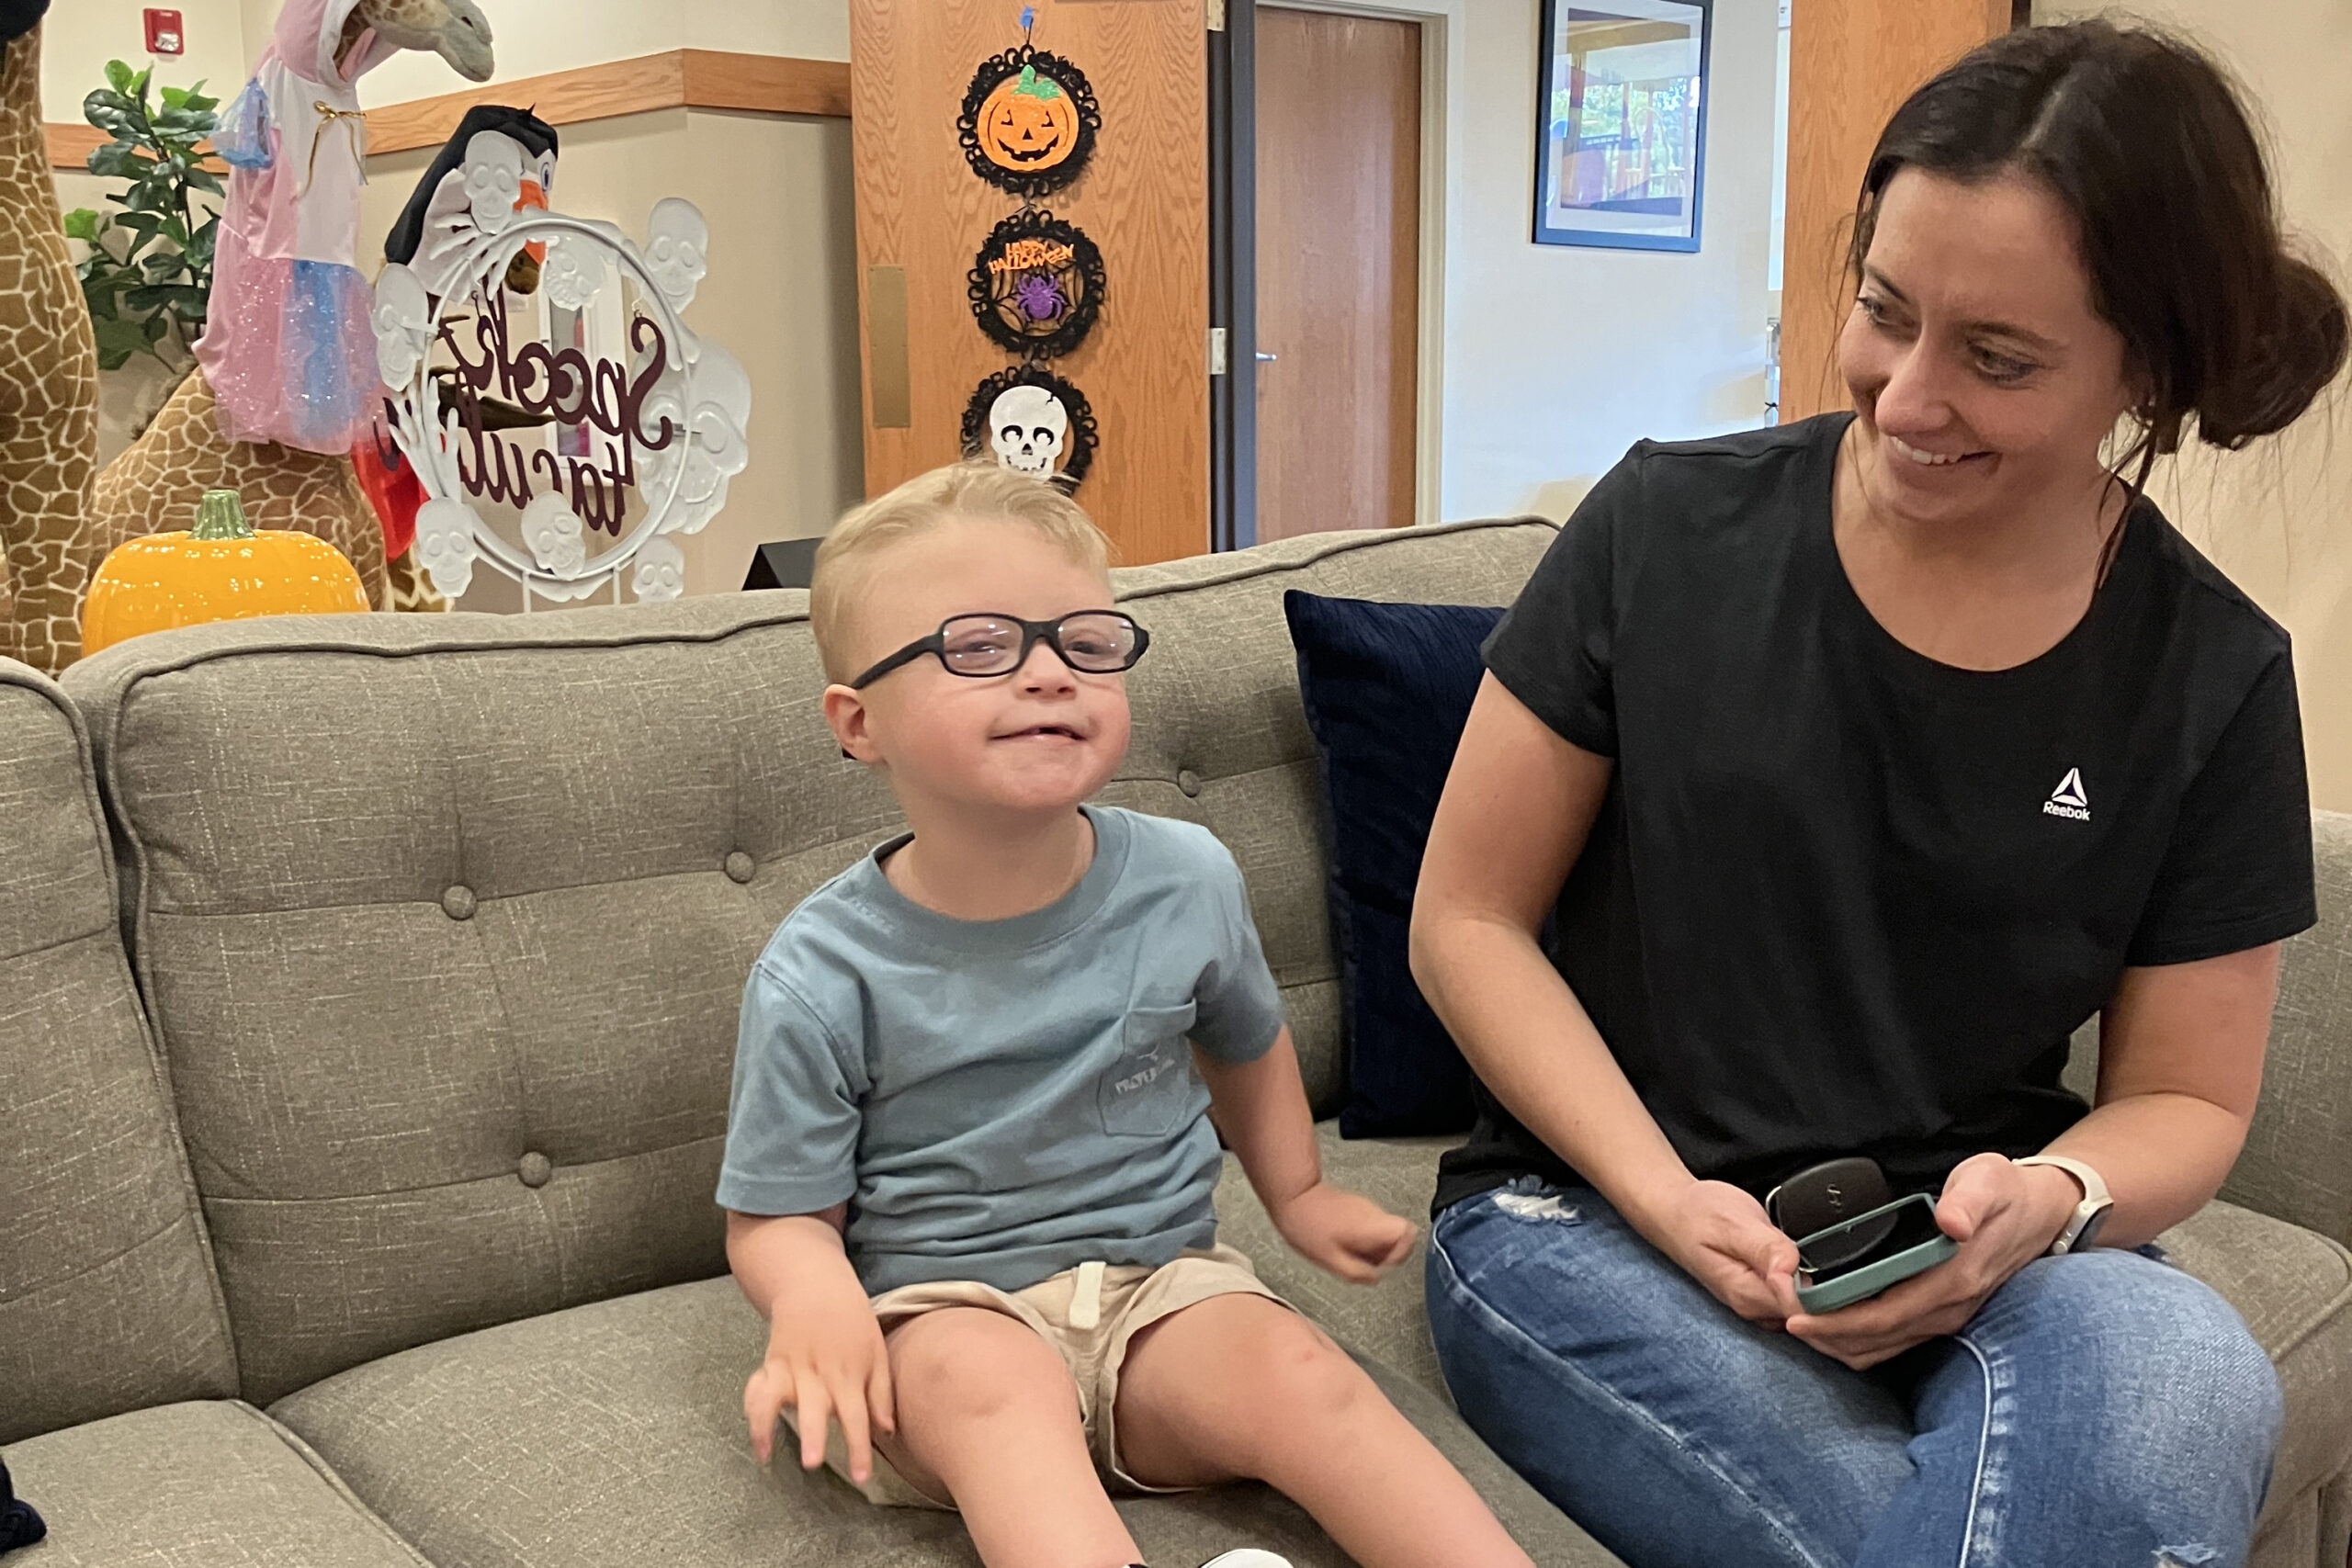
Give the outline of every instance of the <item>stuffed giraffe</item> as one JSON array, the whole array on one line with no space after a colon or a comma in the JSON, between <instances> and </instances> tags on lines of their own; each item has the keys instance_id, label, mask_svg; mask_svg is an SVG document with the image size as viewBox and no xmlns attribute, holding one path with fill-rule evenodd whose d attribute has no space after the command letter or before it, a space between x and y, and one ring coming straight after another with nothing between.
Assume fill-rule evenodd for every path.
<instances>
[{"instance_id":1,"label":"stuffed giraffe","mask_svg":"<svg viewBox=\"0 0 2352 1568\"><path fill-rule=\"evenodd\" d=\"M53 674L78 656L78 603L92 561L80 531L96 449L97 366L89 317L69 257L49 163L41 107L40 4L0 6L0 38L29 11L30 28L5 41L5 69L0 71L0 652Z\"/></svg>"},{"instance_id":2,"label":"stuffed giraffe","mask_svg":"<svg viewBox=\"0 0 2352 1568\"><path fill-rule=\"evenodd\" d=\"M321 536L352 559L371 603L385 608L447 609L446 603L418 590L413 567L387 570L381 526L354 476L348 451L366 435L366 417L379 401L367 283L354 268L365 138L352 85L359 73L402 48L438 53L469 79L492 73L490 29L471 0L288 0L254 80L228 111L215 142L234 169L198 367L168 399L148 429L96 479L86 531L92 562L130 538L184 525L205 489L237 489L255 528L293 528ZM321 353L342 368L324 396L297 377ZM315 343L296 340L296 323L325 319L345 323ZM321 287L320 299L295 299L288 290Z\"/></svg>"}]
</instances>

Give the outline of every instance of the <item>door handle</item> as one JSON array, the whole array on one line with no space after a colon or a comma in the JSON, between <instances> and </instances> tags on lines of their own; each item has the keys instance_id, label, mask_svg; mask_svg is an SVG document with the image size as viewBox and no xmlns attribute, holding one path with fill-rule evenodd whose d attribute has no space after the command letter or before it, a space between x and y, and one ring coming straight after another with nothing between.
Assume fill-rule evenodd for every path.
<instances>
[{"instance_id":1,"label":"door handle","mask_svg":"<svg viewBox=\"0 0 2352 1568\"><path fill-rule=\"evenodd\" d=\"M1255 360L1260 363L1273 363L1278 359L1278 355L1273 353L1260 351L1255 354Z\"/></svg>"}]
</instances>

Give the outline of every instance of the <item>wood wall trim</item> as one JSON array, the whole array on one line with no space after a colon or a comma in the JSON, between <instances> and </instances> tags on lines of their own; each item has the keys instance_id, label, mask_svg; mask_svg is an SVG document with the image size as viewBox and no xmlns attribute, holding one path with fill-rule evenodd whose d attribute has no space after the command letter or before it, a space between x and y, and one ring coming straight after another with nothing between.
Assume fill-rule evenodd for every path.
<instances>
[{"instance_id":1,"label":"wood wall trim","mask_svg":"<svg viewBox=\"0 0 2352 1568\"><path fill-rule=\"evenodd\" d=\"M850 66L844 62L701 50L679 50L465 89L460 92L380 107L368 111L368 151L372 155L440 145L453 133L468 108L481 103L512 103L532 107L541 118L559 126L676 107L840 118L850 115ZM89 153L107 139L89 125L53 123L46 127L50 162L56 168L82 170Z\"/></svg>"}]
</instances>

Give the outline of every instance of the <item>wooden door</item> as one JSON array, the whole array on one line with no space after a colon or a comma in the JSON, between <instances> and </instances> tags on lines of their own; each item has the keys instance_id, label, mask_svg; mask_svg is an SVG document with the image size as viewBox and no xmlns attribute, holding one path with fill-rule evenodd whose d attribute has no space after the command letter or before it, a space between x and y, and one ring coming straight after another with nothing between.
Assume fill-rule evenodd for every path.
<instances>
[{"instance_id":1,"label":"wooden door","mask_svg":"<svg viewBox=\"0 0 2352 1568\"><path fill-rule=\"evenodd\" d=\"M1415 519L1420 220L1420 27L1416 23L1261 6L1255 19L1258 539L1266 541L1319 530L1408 525Z\"/></svg>"},{"instance_id":2,"label":"wooden door","mask_svg":"<svg viewBox=\"0 0 2352 1568\"><path fill-rule=\"evenodd\" d=\"M1973 47L2010 28L2018 0L1794 0L1791 9L1788 161L1781 340L1781 420L1785 423L1849 405L1848 394L1835 367L1835 341L1851 300L1844 268L1851 217L1868 160L1886 120L1914 89Z\"/></svg>"},{"instance_id":3,"label":"wooden door","mask_svg":"<svg viewBox=\"0 0 2352 1568\"><path fill-rule=\"evenodd\" d=\"M1037 203L1083 230L1102 250L1106 277L1102 313L1086 343L1049 367L1084 392L1098 425L1100 447L1076 498L1114 539L1121 562L1138 565L1208 550L1208 324L1206 24L1204 0L1149 0L1113 5L1035 0L1035 46L1070 61L1087 76L1103 118L1090 164L1073 184ZM959 456L963 410L979 380L1013 361L975 324L967 281L982 240L1022 202L974 175L957 141L957 116L976 67L1020 41L1017 0L851 0L853 137L865 405L865 483L869 496Z\"/></svg>"}]
</instances>

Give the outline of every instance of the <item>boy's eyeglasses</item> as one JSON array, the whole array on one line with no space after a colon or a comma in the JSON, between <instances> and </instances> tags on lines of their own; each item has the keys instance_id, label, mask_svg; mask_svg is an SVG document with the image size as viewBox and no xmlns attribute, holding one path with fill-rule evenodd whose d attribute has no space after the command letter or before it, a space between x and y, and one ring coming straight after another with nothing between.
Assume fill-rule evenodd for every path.
<instances>
[{"instance_id":1,"label":"boy's eyeglasses","mask_svg":"<svg viewBox=\"0 0 2352 1568\"><path fill-rule=\"evenodd\" d=\"M852 690L862 690L888 673L927 654L935 656L950 674L973 678L1000 677L1023 668L1038 642L1045 642L1073 671L1111 674L1130 669L1139 660L1150 642L1148 632L1125 614L1105 609L1074 612L1053 621L1035 622L996 613L951 616L932 635L899 649L849 682Z\"/></svg>"}]
</instances>

